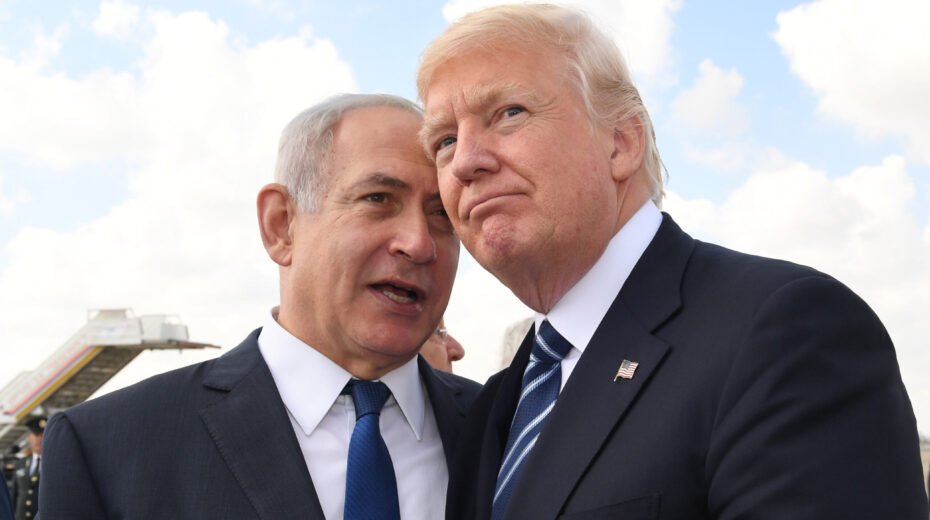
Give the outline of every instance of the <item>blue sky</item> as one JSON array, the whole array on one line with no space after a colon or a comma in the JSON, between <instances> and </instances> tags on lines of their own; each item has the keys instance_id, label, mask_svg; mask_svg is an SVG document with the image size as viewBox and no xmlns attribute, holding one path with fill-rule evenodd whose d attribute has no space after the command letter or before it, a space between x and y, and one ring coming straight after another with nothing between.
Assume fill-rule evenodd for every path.
<instances>
[{"instance_id":1,"label":"blue sky","mask_svg":"<svg viewBox=\"0 0 930 520\"><path fill-rule=\"evenodd\" d=\"M5 337L0 383L35 364L81 326L88 308L132 307L139 313L178 313L190 327L192 339L232 346L261 321L276 297L276 272L263 253L253 219L254 192L271 177L277 134L292 115L329 94L342 91L387 92L414 98L414 76L420 52L453 18L494 1L295 2L268 0L198 2L39 2L0 0L0 327ZM930 103L924 93L930 91L930 44L919 21L930 19L928 3L917 0L724 2L572 0L593 15L625 51L654 121L669 178L666 208L692 235L743 250L806 263L835 275L863 296L883 319L897 345L899 361L923 431L930 434L930 319ZM482 380L497 368L503 329L530 312L464 254L446 321L468 352L458 371ZM117 387L158 371L199 360L198 355L151 354L141 357L110 386Z\"/></svg>"}]
</instances>

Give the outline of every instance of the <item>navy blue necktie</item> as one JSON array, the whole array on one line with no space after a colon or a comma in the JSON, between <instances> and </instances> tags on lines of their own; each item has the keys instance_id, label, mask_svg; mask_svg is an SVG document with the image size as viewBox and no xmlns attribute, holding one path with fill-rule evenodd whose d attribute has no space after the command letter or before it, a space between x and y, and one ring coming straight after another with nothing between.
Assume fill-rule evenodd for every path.
<instances>
[{"instance_id":1,"label":"navy blue necktie","mask_svg":"<svg viewBox=\"0 0 930 520\"><path fill-rule=\"evenodd\" d=\"M566 340L545 320L541 325L532 349L529 362L523 375L522 390L508 437L502 464L498 475L492 509L492 520L502 520L509 500L522 469L523 463L535 444L546 418L552 409L559 394L561 383L561 361L573 346Z\"/></svg>"},{"instance_id":2,"label":"navy blue necktie","mask_svg":"<svg viewBox=\"0 0 930 520\"><path fill-rule=\"evenodd\" d=\"M344 520L400 520L396 480L390 455L381 435L379 425L380 411L391 392L383 382L352 380L348 385L355 404L357 421L351 437L348 454L344 516Z\"/></svg>"}]
</instances>

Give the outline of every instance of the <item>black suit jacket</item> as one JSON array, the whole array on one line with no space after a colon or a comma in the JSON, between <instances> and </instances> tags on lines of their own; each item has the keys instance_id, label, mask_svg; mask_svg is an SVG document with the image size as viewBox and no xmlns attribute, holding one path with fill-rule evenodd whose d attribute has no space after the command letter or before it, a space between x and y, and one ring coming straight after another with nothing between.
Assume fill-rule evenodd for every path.
<instances>
[{"instance_id":1,"label":"black suit jacket","mask_svg":"<svg viewBox=\"0 0 930 520\"><path fill-rule=\"evenodd\" d=\"M11 501L5 481L0 486L0 520L13 520L13 513Z\"/></svg>"},{"instance_id":2,"label":"black suit jacket","mask_svg":"<svg viewBox=\"0 0 930 520\"><path fill-rule=\"evenodd\" d=\"M584 519L817 519L926 520L928 512L923 494L917 432L913 412L901 380L893 346L881 323L863 301L834 279L807 267L742 254L691 239L666 214L658 231L599 326L562 391L515 486L505 517L511 520ZM532 329L508 369L492 377L474 403L454 459L447 506L448 519L488 519L498 469L532 343ZM614 379L623 359L640 363L632 379Z\"/></svg>"},{"instance_id":3,"label":"black suit jacket","mask_svg":"<svg viewBox=\"0 0 930 520\"><path fill-rule=\"evenodd\" d=\"M87 402L52 417L44 436L43 473L39 514L43 520L160 519L324 519L323 514L294 431L269 370L257 346L258 329L239 346L219 358L154 377L130 387ZM465 414L479 387L478 383L433 370L420 357L419 366L448 459Z\"/></svg>"}]
</instances>

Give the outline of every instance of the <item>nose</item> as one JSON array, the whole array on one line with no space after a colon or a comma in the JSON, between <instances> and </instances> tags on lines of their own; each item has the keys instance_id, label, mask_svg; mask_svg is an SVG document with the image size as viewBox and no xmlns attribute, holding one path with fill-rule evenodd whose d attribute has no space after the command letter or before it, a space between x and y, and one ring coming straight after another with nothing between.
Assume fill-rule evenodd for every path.
<instances>
[{"instance_id":1,"label":"nose","mask_svg":"<svg viewBox=\"0 0 930 520\"><path fill-rule=\"evenodd\" d=\"M436 243L430 232L426 215L421 211L409 211L408 218L396 219L396 230L389 246L390 253L404 258L416 264L427 264L436 260Z\"/></svg>"},{"instance_id":2,"label":"nose","mask_svg":"<svg viewBox=\"0 0 930 520\"><path fill-rule=\"evenodd\" d=\"M464 357L465 353L463 346L450 334L445 338L445 346L447 351L447 355L450 362L461 360Z\"/></svg>"},{"instance_id":3,"label":"nose","mask_svg":"<svg viewBox=\"0 0 930 520\"><path fill-rule=\"evenodd\" d=\"M459 127L455 147L454 155L450 165L451 172L461 183L467 183L484 174L499 171L499 162L494 152L494 136L477 125L471 126L464 124Z\"/></svg>"}]
</instances>

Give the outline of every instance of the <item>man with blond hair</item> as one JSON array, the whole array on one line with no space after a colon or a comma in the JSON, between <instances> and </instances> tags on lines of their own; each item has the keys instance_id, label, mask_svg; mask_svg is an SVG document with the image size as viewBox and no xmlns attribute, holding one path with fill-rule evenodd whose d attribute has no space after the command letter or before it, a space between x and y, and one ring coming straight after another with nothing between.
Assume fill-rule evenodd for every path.
<instances>
[{"instance_id":1,"label":"man with blond hair","mask_svg":"<svg viewBox=\"0 0 930 520\"><path fill-rule=\"evenodd\" d=\"M649 116L614 43L577 11L549 5L501 6L473 13L453 24L425 51L416 84L427 111L420 139L437 166L440 192L457 234L474 257L538 314L511 366L489 380L469 416L452 469L446 516L453 519L818 519L927 519L915 421L888 334L868 306L840 282L812 268L746 255L692 239L658 208L663 196L661 165Z\"/></svg>"}]
</instances>

